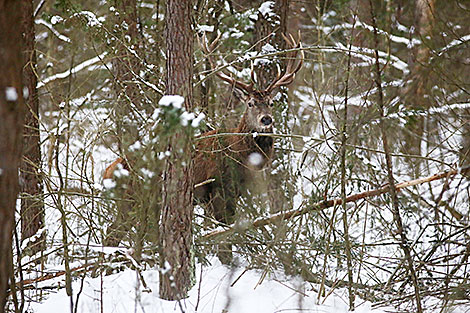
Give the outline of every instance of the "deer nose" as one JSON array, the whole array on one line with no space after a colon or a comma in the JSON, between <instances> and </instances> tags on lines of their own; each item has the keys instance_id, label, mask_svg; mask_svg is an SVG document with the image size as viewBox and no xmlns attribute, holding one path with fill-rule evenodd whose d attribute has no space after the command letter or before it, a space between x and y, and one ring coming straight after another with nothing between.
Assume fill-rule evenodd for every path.
<instances>
[{"instance_id":1,"label":"deer nose","mask_svg":"<svg viewBox=\"0 0 470 313\"><path fill-rule=\"evenodd\" d=\"M271 116L267 115L266 115L261 118L261 123L266 126L267 126L271 125L273 121Z\"/></svg>"}]
</instances>

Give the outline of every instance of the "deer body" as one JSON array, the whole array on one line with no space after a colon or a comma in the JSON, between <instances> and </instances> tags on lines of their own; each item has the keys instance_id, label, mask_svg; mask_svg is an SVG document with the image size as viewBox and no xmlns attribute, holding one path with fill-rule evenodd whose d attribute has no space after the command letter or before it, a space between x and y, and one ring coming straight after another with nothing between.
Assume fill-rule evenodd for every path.
<instances>
[{"instance_id":1,"label":"deer body","mask_svg":"<svg viewBox=\"0 0 470 313\"><path fill-rule=\"evenodd\" d=\"M279 70L277 76L265 90L259 90L254 88L255 75L252 67L251 82L247 84L233 78L232 74L219 71L215 72L218 77L232 86L232 90L245 106L245 111L236 128L223 131L219 129L203 133L196 142L193 158L194 163L193 172L195 185L194 194L195 203L199 202L205 205L205 210L218 221L227 224L234 223L235 205L238 198L247 186L254 171L263 169L271 159L273 152L273 139L269 134L273 132L272 98L279 87L290 84L301 67L304 58L300 42L296 42L292 36L284 37L289 47L294 50L288 53L288 61L285 72L281 75ZM130 168L124 159L118 157L105 171L103 178L112 178L114 172L121 164L126 170ZM211 57L210 57L221 35L209 45L206 39L201 43L202 49L209 57L210 64L214 67ZM301 58L296 59L299 53Z\"/></svg>"},{"instance_id":2,"label":"deer body","mask_svg":"<svg viewBox=\"0 0 470 313\"><path fill-rule=\"evenodd\" d=\"M258 105L258 110L262 112L255 123L249 123L249 116L253 114L252 109L248 107L237 128L227 130L232 135L224 136L216 136L223 131L216 130L205 133L200 137L212 136L200 141L196 146L196 153L194 159L194 176L196 185L203 184L195 188L194 193L195 199L206 204L206 208L218 221L229 224L233 222L235 201L247 187L246 182L250 180L253 170L262 170L271 158L273 153L273 137L263 136L262 133L272 133L272 122L271 109L269 104L253 104L253 108ZM261 120L270 123L266 126ZM215 180L205 184L203 183L212 179Z\"/></svg>"},{"instance_id":3,"label":"deer body","mask_svg":"<svg viewBox=\"0 0 470 313\"><path fill-rule=\"evenodd\" d=\"M225 131L219 129L207 132L200 135L201 140L197 142L193 157L194 163L194 179L196 187L194 191L194 197L196 202L204 203L209 214L219 221L225 223L233 223L234 209L236 200L246 187L246 182L251 179L252 170L262 170L271 158L273 151L273 138L268 136L263 136L263 133L272 133L272 126L273 122L271 104L251 99L252 104L247 109L241 119L237 128L229 129ZM125 169L129 169L125 159L119 158L107 167L103 175L103 179L112 179L115 171L121 166Z\"/></svg>"}]
</instances>

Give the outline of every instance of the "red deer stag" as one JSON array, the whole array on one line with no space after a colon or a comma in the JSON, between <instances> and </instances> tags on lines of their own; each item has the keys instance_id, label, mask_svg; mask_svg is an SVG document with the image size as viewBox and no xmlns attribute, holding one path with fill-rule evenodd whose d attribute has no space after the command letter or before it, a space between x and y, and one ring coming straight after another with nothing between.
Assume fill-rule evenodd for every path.
<instances>
[{"instance_id":1,"label":"red deer stag","mask_svg":"<svg viewBox=\"0 0 470 313\"><path fill-rule=\"evenodd\" d=\"M296 42L292 36L284 36L289 48L295 50L290 53L285 72L281 75L279 70L276 77L265 90L254 89L254 70L251 71L251 82L248 84L233 78L233 74L217 71L216 75L221 79L231 85L236 95L245 105L245 111L236 128L223 131L219 129L208 132L201 135L202 140L197 143L196 148L194 175L196 183L194 194L196 199L206 204L206 205L217 221L228 224L234 223L233 218L235 214L235 204L242 191L247 188L246 183L251 179L251 170L261 170L272 157L273 149L273 138L262 134L272 133L274 120L272 114L273 98L279 87L292 83L296 74L301 68L304 57L300 41ZM220 37L220 35L209 45L204 35L201 45L204 52L208 55L210 63L214 68L214 63L211 57ZM219 136L207 137L225 132L232 135L226 136ZM211 179L215 180L207 184L197 185ZM300 54L300 58L296 57Z\"/></svg>"},{"instance_id":2,"label":"red deer stag","mask_svg":"<svg viewBox=\"0 0 470 313\"><path fill-rule=\"evenodd\" d=\"M263 169L273 155L273 138L262 134L270 134L273 130L272 99L279 87L292 83L296 74L302 66L304 57L300 41L296 42L291 35L283 37L292 51L288 53L288 59L285 72L281 74L278 69L277 77L270 83L266 89L260 90L254 87L254 74L252 68L251 80L248 84L233 78L232 74L219 71L215 74L220 78L231 85L236 95L245 105L245 111L236 128L225 130L218 129L204 133L196 141L195 153L193 157L195 185L194 198L205 205L206 209L217 221L227 224L233 223L235 214L235 204L242 191L247 188L246 184L250 179L251 171ZM215 62L210 58L221 35L209 45L204 35L201 45L203 50L208 56L213 68ZM124 159L118 157L105 171L103 178L112 178L115 170L120 164L127 169L127 165Z\"/></svg>"}]
</instances>

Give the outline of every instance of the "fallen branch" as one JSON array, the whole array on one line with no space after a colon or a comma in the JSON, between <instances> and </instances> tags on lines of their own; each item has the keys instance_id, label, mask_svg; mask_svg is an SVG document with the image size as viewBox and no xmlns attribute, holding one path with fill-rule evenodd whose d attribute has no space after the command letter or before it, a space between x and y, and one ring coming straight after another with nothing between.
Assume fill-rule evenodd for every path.
<instances>
[{"instance_id":1,"label":"fallen branch","mask_svg":"<svg viewBox=\"0 0 470 313\"><path fill-rule=\"evenodd\" d=\"M274 214L267 217L260 217L251 222L244 224L243 228L238 225L233 224L224 229L217 229L209 232L203 235L201 239L207 239L234 232L238 232L242 229L254 228L272 224L314 211L319 211L331 207L342 204L342 198L335 198L335 199L320 201L307 208L300 208ZM405 188L445 178L451 178L457 174L467 172L470 170L470 165L466 166L456 170L450 170L426 177L400 183L395 185L396 192ZM384 194L390 191L390 185L386 185L381 188L356 194L346 197L346 203L353 202L366 198L372 197Z\"/></svg>"},{"instance_id":2,"label":"fallen branch","mask_svg":"<svg viewBox=\"0 0 470 313\"><path fill-rule=\"evenodd\" d=\"M49 273L39 277L33 279L29 279L18 282L16 284L17 287L26 288L28 285L48 280L62 276L66 274L66 270L61 270L53 273ZM95 265L95 263L92 263L80 266L70 269L70 272L78 272L82 270L86 270L86 269Z\"/></svg>"}]
</instances>

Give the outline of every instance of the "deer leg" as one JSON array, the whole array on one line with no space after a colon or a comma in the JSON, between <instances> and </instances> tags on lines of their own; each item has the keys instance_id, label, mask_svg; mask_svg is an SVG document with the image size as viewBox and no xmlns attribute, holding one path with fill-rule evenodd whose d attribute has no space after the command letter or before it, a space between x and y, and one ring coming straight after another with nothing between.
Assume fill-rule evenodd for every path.
<instances>
[{"instance_id":1,"label":"deer leg","mask_svg":"<svg viewBox=\"0 0 470 313\"><path fill-rule=\"evenodd\" d=\"M105 237L103 244L105 246L118 246L119 244L129 232L131 228L132 222L129 215L133 206L131 202L123 201L117 204L117 215L114 221L107 229Z\"/></svg>"},{"instance_id":2,"label":"deer leg","mask_svg":"<svg viewBox=\"0 0 470 313\"><path fill-rule=\"evenodd\" d=\"M222 195L218 193L212 197L211 201L212 211L216 220L222 223L230 225L234 222L235 208L235 202L233 198L226 195ZM230 265L233 259L232 248L232 243L219 243L217 249L218 250L217 255L222 264Z\"/></svg>"}]
</instances>

